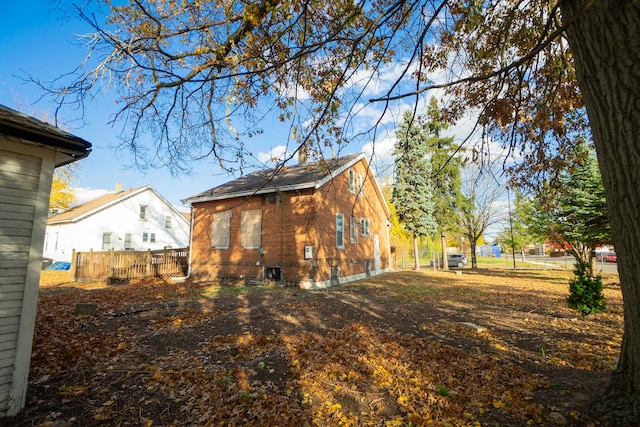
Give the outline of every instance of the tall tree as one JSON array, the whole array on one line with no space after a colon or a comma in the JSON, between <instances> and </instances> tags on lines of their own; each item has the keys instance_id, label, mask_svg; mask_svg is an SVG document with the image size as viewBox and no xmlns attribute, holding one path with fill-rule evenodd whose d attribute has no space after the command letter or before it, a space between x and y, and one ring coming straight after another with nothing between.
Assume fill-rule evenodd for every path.
<instances>
[{"instance_id":1,"label":"tall tree","mask_svg":"<svg viewBox=\"0 0 640 427\"><path fill-rule=\"evenodd\" d=\"M595 153L583 143L578 143L576 149L585 151L584 161L573 166L572 171L562 174L559 178L560 186L554 191L550 191L545 194L539 194L536 199L523 203L525 219L532 231L539 235L545 236L553 243L562 247L580 263L590 266L590 274L593 275L595 270L595 251L597 246L611 243L611 234L604 188Z\"/></svg>"},{"instance_id":2,"label":"tall tree","mask_svg":"<svg viewBox=\"0 0 640 427\"><path fill-rule=\"evenodd\" d=\"M431 97L427 108L424 126L428 136L425 141L431 168L431 179L435 201L434 216L437 222L441 240L442 252L442 268L448 270L446 251L447 253L446 232L456 231L458 227L456 212L462 202L460 170L462 162L460 154L460 145L454 143L454 137L443 137L442 133L450 127L443 119L441 112L435 97Z\"/></svg>"},{"instance_id":3,"label":"tall tree","mask_svg":"<svg viewBox=\"0 0 640 427\"><path fill-rule=\"evenodd\" d=\"M524 197L521 192L515 190L515 199L513 209L509 206L508 216L508 225L498 234L498 241L502 244L504 248L510 248L514 254L517 248L521 254L522 260L525 261L525 254L524 249L527 245L539 243L543 243L548 239L545 237L540 238L528 225L529 216L526 209L527 203L530 201Z\"/></svg>"},{"instance_id":4,"label":"tall tree","mask_svg":"<svg viewBox=\"0 0 640 427\"><path fill-rule=\"evenodd\" d=\"M478 241L489 227L499 223L506 217L504 201L505 187L500 185L495 179L491 171L483 170L475 165L470 165L464 169L465 174L461 189L464 198L457 211L457 216L463 236L468 239L471 251L471 261L472 268L477 268L476 248Z\"/></svg>"},{"instance_id":5,"label":"tall tree","mask_svg":"<svg viewBox=\"0 0 640 427\"><path fill-rule=\"evenodd\" d=\"M45 87L57 95L60 106L89 99L109 85L121 98L113 118L123 126L125 142L138 153L179 170L188 167L188 161L210 154L227 166L227 159L245 163L251 152L247 138L259 130L257 123L263 112L257 101L263 98L291 128L291 140L298 147L313 141L313 147L342 144L353 136L344 134L363 103L380 103L387 111L395 101L418 100L431 89L442 88L450 101L444 117L454 119L474 110L484 134L507 145L520 161L509 170L535 186L540 179L556 184L557 171L574 160L572 145L577 135L593 134L607 197L624 301L625 332L618 369L614 372L604 405L640 422L640 264L634 261L640 249L640 205L640 149L635 138L640 132L639 92L640 62L640 3L636 0L564 0L514 1L436 0L295 2L291 0L264 0L256 2L177 2L166 0L142 0L126 3L96 0L108 9L109 19L101 23L83 7L78 9L94 27L88 60L71 81L63 79Z\"/></svg>"},{"instance_id":6,"label":"tall tree","mask_svg":"<svg viewBox=\"0 0 640 427\"><path fill-rule=\"evenodd\" d=\"M395 179L393 189L392 201L396 208L396 213L400 221L413 238L415 269L420 270L418 238L434 232L436 227L436 222L434 216L435 204L431 179L431 167L427 154L427 145L425 141L429 136L424 124L420 123L412 111L406 111L403 116L403 120L396 131L396 140L394 152L395 160Z\"/></svg>"}]
</instances>

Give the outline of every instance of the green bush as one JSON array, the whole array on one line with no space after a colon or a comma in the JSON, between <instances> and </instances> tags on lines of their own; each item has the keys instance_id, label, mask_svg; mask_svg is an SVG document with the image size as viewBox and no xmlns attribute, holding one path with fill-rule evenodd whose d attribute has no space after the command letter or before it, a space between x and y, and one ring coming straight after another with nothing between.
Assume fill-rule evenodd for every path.
<instances>
[{"instance_id":1,"label":"green bush","mask_svg":"<svg viewBox=\"0 0 640 427\"><path fill-rule=\"evenodd\" d=\"M570 282L570 294L567 298L567 303L569 307L578 311L583 315L587 315L599 312L605 309L606 305L606 301L602 291L602 281L601 276L591 276L590 271L589 264L585 262L576 262L574 269L574 277Z\"/></svg>"}]
</instances>

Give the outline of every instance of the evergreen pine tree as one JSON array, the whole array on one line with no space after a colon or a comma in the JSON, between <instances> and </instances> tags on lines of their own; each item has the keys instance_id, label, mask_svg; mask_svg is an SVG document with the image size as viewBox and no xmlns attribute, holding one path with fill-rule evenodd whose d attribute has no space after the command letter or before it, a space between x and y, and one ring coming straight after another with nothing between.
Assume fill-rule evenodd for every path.
<instances>
[{"instance_id":1,"label":"evergreen pine tree","mask_svg":"<svg viewBox=\"0 0 640 427\"><path fill-rule=\"evenodd\" d=\"M432 233L436 230L436 224L433 214L435 206L431 183L431 169L427 154L427 146L424 142L428 135L424 125L419 122L411 111L406 111L403 116L403 120L396 131L396 142L394 151L395 161L395 179L392 200L395 206L399 220L403 223L405 228L413 235L414 247L415 268L419 270L419 259L418 238Z\"/></svg>"},{"instance_id":2,"label":"evergreen pine tree","mask_svg":"<svg viewBox=\"0 0 640 427\"><path fill-rule=\"evenodd\" d=\"M431 183L435 202L433 214L442 238L443 262L443 268L447 268L446 247L445 233L457 230L459 226L456 213L463 203L461 189L461 159L458 153L460 146L454 143L453 137L444 137L440 134L448 128L448 124L442 120L441 112L437 104L436 98L432 97L428 107L424 127L427 133L425 141L427 146L427 156L430 162L431 170Z\"/></svg>"}]
</instances>

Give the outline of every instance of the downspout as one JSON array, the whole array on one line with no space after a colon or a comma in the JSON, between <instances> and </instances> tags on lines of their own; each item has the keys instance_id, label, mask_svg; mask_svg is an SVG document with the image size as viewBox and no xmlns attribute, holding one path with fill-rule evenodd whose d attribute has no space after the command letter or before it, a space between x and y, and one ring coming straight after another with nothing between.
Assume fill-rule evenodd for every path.
<instances>
[{"instance_id":1,"label":"downspout","mask_svg":"<svg viewBox=\"0 0 640 427\"><path fill-rule=\"evenodd\" d=\"M193 205L191 205L190 208L191 219L190 220L189 243L189 254L187 268L187 274L182 277L175 277L171 279L174 281L184 281L190 278L192 262L193 244L193 239L194 217L194 212Z\"/></svg>"},{"instance_id":2,"label":"downspout","mask_svg":"<svg viewBox=\"0 0 640 427\"><path fill-rule=\"evenodd\" d=\"M387 271L393 271L394 269L392 263L391 253L390 236L390 230L391 224L390 219L388 219L386 224L387 224L386 230L387 250ZM397 255L397 251L396 249L396 253Z\"/></svg>"}]
</instances>

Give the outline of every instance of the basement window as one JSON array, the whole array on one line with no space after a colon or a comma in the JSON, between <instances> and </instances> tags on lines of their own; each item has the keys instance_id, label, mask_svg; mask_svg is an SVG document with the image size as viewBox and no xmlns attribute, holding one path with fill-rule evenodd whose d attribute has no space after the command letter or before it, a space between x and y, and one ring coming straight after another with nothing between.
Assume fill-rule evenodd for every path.
<instances>
[{"instance_id":1,"label":"basement window","mask_svg":"<svg viewBox=\"0 0 640 427\"><path fill-rule=\"evenodd\" d=\"M265 267L264 272L264 278L267 280L275 282L281 282L282 280L282 275L281 268L279 267Z\"/></svg>"}]
</instances>

